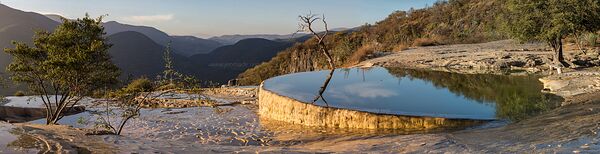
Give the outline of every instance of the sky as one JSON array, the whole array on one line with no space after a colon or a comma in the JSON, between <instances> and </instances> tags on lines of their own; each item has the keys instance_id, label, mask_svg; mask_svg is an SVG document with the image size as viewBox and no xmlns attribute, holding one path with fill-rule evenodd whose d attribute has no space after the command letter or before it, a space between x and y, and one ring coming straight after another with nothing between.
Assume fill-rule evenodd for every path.
<instances>
[{"instance_id":1,"label":"sky","mask_svg":"<svg viewBox=\"0 0 600 154\"><path fill-rule=\"evenodd\" d=\"M353 28L368 23L372 24L383 19L396 10L407 10L411 8L421 8L432 5L436 0L0 0L1 3L20 10L45 14L56 14L69 18L81 18L87 13L94 17L108 15L104 21L117 21L122 23L155 27L172 35L190 35L204 37L237 34L289 34L295 32L298 28L298 15L310 13L325 15L330 28Z\"/></svg>"}]
</instances>

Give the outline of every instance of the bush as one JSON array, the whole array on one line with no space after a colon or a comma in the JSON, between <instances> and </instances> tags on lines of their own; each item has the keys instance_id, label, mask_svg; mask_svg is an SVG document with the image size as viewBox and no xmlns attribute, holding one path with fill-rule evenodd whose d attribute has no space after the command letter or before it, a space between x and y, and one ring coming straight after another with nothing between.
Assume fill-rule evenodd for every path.
<instances>
[{"instance_id":1,"label":"bush","mask_svg":"<svg viewBox=\"0 0 600 154\"><path fill-rule=\"evenodd\" d=\"M378 49L378 45L374 44L366 44L368 45L364 45L357 49L357 51L353 53L352 54L348 60L347 63L347 65L353 65L358 63L366 59L368 55L370 55L374 53Z\"/></svg>"},{"instance_id":2,"label":"bush","mask_svg":"<svg viewBox=\"0 0 600 154\"><path fill-rule=\"evenodd\" d=\"M181 89L179 88L183 86L173 83L166 83L162 85L161 85L156 89L161 91L165 90L172 90Z\"/></svg>"},{"instance_id":3,"label":"bush","mask_svg":"<svg viewBox=\"0 0 600 154\"><path fill-rule=\"evenodd\" d=\"M397 51L403 51L409 49L409 46L403 43L396 45L393 49L393 51L399 52Z\"/></svg>"},{"instance_id":4,"label":"bush","mask_svg":"<svg viewBox=\"0 0 600 154\"><path fill-rule=\"evenodd\" d=\"M439 45L439 42L437 40L429 38L418 38L413 41L413 46L418 47L428 46L432 46Z\"/></svg>"},{"instance_id":5,"label":"bush","mask_svg":"<svg viewBox=\"0 0 600 154\"><path fill-rule=\"evenodd\" d=\"M598 36L599 38L598 34L594 33L589 33L585 35L584 36L584 40L587 46L594 47L596 47L597 46Z\"/></svg>"},{"instance_id":6,"label":"bush","mask_svg":"<svg viewBox=\"0 0 600 154\"><path fill-rule=\"evenodd\" d=\"M152 81L151 81L147 78L144 77L134 80L126 86L123 90L128 93L144 92L148 92L152 90L154 87Z\"/></svg>"},{"instance_id":7,"label":"bush","mask_svg":"<svg viewBox=\"0 0 600 154\"><path fill-rule=\"evenodd\" d=\"M25 96L25 93L22 91L18 91L16 92L15 92L14 96L21 97Z\"/></svg>"}]
</instances>

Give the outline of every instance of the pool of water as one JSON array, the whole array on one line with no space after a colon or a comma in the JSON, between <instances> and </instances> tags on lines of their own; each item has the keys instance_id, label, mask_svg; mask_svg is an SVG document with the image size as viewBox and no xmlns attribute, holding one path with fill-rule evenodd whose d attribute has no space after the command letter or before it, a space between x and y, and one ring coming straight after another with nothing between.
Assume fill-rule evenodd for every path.
<instances>
[{"instance_id":1,"label":"pool of water","mask_svg":"<svg viewBox=\"0 0 600 154\"><path fill-rule=\"evenodd\" d=\"M39 153L41 148L41 143L33 137L28 135L23 135L21 130L8 123L0 122L0 153Z\"/></svg>"},{"instance_id":2,"label":"pool of water","mask_svg":"<svg viewBox=\"0 0 600 154\"><path fill-rule=\"evenodd\" d=\"M9 97L4 97L7 99L4 101L0 102L0 106L16 107L25 108L45 108L43 101L42 102L41 97L35 96L25 96L21 97L11 96ZM60 98L62 97L58 97L56 98Z\"/></svg>"},{"instance_id":3,"label":"pool of water","mask_svg":"<svg viewBox=\"0 0 600 154\"><path fill-rule=\"evenodd\" d=\"M19 122L24 122L28 121L42 118L46 116L46 107L40 96L21 96L23 97L10 96L0 101L0 121ZM65 111L67 115L79 113L85 110L84 106L78 105L73 110ZM62 96L48 96L48 99L50 99L52 106L56 106L53 101L58 100L62 98ZM81 99L80 104L87 103L91 102L91 98ZM53 108L56 109L56 107Z\"/></svg>"},{"instance_id":4,"label":"pool of water","mask_svg":"<svg viewBox=\"0 0 600 154\"><path fill-rule=\"evenodd\" d=\"M381 114L388 114L414 116L439 117L453 119L495 120L500 119L519 120L555 107L559 98L542 93L542 85L535 76L482 75L461 74L435 71L413 70L409 69L373 67L375 68L361 68L339 69L334 71L330 82L325 84L330 71L303 72L276 77L265 81L263 87L267 90L307 103L313 103L323 85L326 85L321 98L314 102L316 105L362 111Z\"/></svg>"}]
</instances>

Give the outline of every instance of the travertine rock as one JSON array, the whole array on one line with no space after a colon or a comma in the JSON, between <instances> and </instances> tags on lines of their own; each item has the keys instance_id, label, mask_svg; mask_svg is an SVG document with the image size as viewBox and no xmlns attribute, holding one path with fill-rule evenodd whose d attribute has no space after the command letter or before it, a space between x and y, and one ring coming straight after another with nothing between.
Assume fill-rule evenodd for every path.
<instances>
[{"instance_id":1,"label":"travertine rock","mask_svg":"<svg viewBox=\"0 0 600 154\"><path fill-rule=\"evenodd\" d=\"M318 106L312 104L304 103L288 97L277 95L276 93L266 90L261 86L259 93L259 115L264 118L269 118L275 120L310 126L317 126L347 128L382 129L395 129L418 130L427 130L441 128L463 127L482 123L484 121L469 120L451 119L428 117L402 116L398 115L384 115L352 110Z\"/></svg>"}]
</instances>

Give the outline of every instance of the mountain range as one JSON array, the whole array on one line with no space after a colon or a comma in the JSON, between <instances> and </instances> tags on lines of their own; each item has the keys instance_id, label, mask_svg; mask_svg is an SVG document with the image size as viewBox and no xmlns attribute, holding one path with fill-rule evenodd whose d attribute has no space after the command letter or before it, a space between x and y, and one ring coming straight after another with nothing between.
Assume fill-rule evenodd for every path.
<instances>
[{"instance_id":1,"label":"mountain range","mask_svg":"<svg viewBox=\"0 0 600 154\"><path fill-rule=\"evenodd\" d=\"M226 35L213 37L209 38L209 40L213 40L218 42L222 44L229 45L234 44L242 40L247 39L256 38L260 38L270 40L291 40L302 37L306 36L308 34L301 33L298 33L294 34L281 35L271 34L267 34L247 35Z\"/></svg>"},{"instance_id":2,"label":"mountain range","mask_svg":"<svg viewBox=\"0 0 600 154\"><path fill-rule=\"evenodd\" d=\"M222 43L213 39L204 39L191 36L171 36L153 27L131 25L110 21L104 23L105 30L108 42L114 45L109 50L113 62L122 70L123 77L131 76L135 77L144 76L153 78L164 70L164 63L163 56L166 46L170 43L173 50L172 55L177 70L184 73L195 76L201 80L210 80L222 83L235 77L246 69L269 60L279 52L291 46L296 42L306 40L308 36L301 37L294 39L280 39L287 36L269 35L269 39L255 38L261 36L256 35L229 37L222 37L232 39L226 43ZM35 30L53 31L62 21L62 17L55 15L43 15L36 13L22 11L0 4L0 49L15 47L10 42L15 41L31 43ZM12 57L0 51L0 74L6 74L4 69L10 62Z\"/></svg>"}]
</instances>

